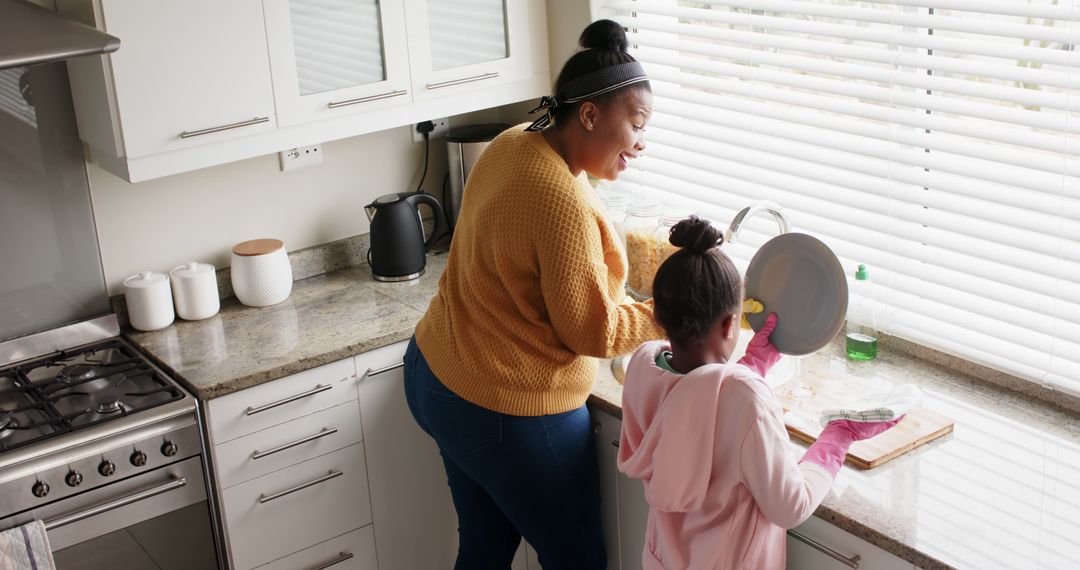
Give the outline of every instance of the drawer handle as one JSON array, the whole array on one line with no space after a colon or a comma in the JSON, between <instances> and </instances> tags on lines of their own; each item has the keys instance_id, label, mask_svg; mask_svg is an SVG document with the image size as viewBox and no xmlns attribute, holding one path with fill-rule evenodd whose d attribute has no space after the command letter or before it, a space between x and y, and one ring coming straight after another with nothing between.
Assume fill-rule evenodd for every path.
<instances>
[{"instance_id":1,"label":"drawer handle","mask_svg":"<svg viewBox=\"0 0 1080 570\"><path fill-rule=\"evenodd\" d=\"M285 496L338 477L344 475L343 471L337 471L331 470L326 474L316 479L279 492L268 495L264 494L260 494L258 498L258 503L265 503Z\"/></svg>"},{"instance_id":2,"label":"drawer handle","mask_svg":"<svg viewBox=\"0 0 1080 570\"><path fill-rule=\"evenodd\" d=\"M324 428L319 432L302 438L292 442L281 445L265 451L253 450L251 457L252 460L257 460L300 445L337 433L339 429L331 427L332 428Z\"/></svg>"},{"instance_id":3,"label":"drawer handle","mask_svg":"<svg viewBox=\"0 0 1080 570\"><path fill-rule=\"evenodd\" d=\"M611 440L611 447L619 447L619 440L615 439Z\"/></svg>"},{"instance_id":4,"label":"drawer handle","mask_svg":"<svg viewBox=\"0 0 1080 570\"><path fill-rule=\"evenodd\" d=\"M383 368L377 369L368 369L364 376L369 377L378 375L400 368L404 367L404 362L400 362Z\"/></svg>"},{"instance_id":5,"label":"drawer handle","mask_svg":"<svg viewBox=\"0 0 1080 570\"><path fill-rule=\"evenodd\" d=\"M324 570L331 567L348 560L354 557L353 553L342 551L333 559L310 568L309 570Z\"/></svg>"},{"instance_id":6,"label":"drawer handle","mask_svg":"<svg viewBox=\"0 0 1080 570\"><path fill-rule=\"evenodd\" d=\"M332 109L379 100L401 96L407 94L407 90L396 90L394 91L375 95L340 101L332 101L327 104L328 108Z\"/></svg>"},{"instance_id":7,"label":"drawer handle","mask_svg":"<svg viewBox=\"0 0 1080 570\"><path fill-rule=\"evenodd\" d=\"M256 407L248 407L244 413L248 416L263 412L285 404L293 402L318 393L332 389L332 385L326 385L318 384L313 388L305 392L291 396L285 398L271 403Z\"/></svg>"},{"instance_id":8,"label":"drawer handle","mask_svg":"<svg viewBox=\"0 0 1080 570\"><path fill-rule=\"evenodd\" d=\"M252 119L235 123L219 126L193 131L185 131L180 133L180 138L189 138L237 128L259 124L269 122L270 117L257 117Z\"/></svg>"},{"instance_id":9,"label":"drawer handle","mask_svg":"<svg viewBox=\"0 0 1080 570\"><path fill-rule=\"evenodd\" d=\"M496 78L499 76L499 72L492 72L448 81L426 84L427 89L431 90L443 88L462 84Z\"/></svg>"},{"instance_id":10,"label":"drawer handle","mask_svg":"<svg viewBox=\"0 0 1080 570\"><path fill-rule=\"evenodd\" d=\"M853 569L858 569L861 556L856 554L849 558L830 548L804 535L793 530L788 530L787 534L792 537L825 554Z\"/></svg>"}]
</instances>

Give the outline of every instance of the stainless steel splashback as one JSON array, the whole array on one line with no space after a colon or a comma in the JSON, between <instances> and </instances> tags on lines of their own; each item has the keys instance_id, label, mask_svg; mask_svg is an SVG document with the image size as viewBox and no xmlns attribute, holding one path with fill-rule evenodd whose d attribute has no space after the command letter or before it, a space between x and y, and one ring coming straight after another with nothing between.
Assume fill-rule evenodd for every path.
<instances>
[{"instance_id":1,"label":"stainless steel splashback","mask_svg":"<svg viewBox=\"0 0 1080 570\"><path fill-rule=\"evenodd\" d=\"M65 64L61 62L0 70L0 341L20 337L111 312L100 257L82 146L78 137Z\"/></svg>"}]
</instances>

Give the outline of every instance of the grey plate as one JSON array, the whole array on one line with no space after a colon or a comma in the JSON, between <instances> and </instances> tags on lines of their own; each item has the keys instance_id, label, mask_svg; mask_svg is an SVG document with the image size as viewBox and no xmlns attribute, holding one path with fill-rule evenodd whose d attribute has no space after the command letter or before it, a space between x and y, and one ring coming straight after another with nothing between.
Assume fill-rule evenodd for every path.
<instances>
[{"instance_id":1,"label":"grey plate","mask_svg":"<svg viewBox=\"0 0 1080 570\"><path fill-rule=\"evenodd\" d=\"M746 297L762 301L765 310L761 313L746 315L755 332L761 328L769 312L775 312L778 317L777 327L771 336L772 342L781 353L792 355L802 355L814 352L828 344L840 330L845 320L848 300L848 289L843 268L836 256L825 244L810 235L799 233L786 233L773 238L764 244L753 257L747 269L745 284Z\"/></svg>"}]
</instances>

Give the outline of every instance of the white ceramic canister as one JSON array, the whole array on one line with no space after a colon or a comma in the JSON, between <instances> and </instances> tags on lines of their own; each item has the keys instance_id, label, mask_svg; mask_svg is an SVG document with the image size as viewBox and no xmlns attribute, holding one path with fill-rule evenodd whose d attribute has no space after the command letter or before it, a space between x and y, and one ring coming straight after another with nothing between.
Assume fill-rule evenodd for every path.
<instances>
[{"instance_id":1,"label":"white ceramic canister","mask_svg":"<svg viewBox=\"0 0 1080 570\"><path fill-rule=\"evenodd\" d=\"M292 272L290 262L282 241L275 239L255 239L237 244L233 247L232 254L231 281L236 298L245 305L257 307L273 305L286 300L291 292L292 284Z\"/></svg>"},{"instance_id":2,"label":"white ceramic canister","mask_svg":"<svg viewBox=\"0 0 1080 570\"><path fill-rule=\"evenodd\" d=\"M126 305L127 305L129 322L135 329L143 331L151 331L161 329L171 324L174 319L173 302L169 277L162 273L144 271L139 274L128 277L123 283Z\"/></svg>"},{"instance_id":3,"label":"white ceramic canister","mask_svg":"<svg viewBox=\"0 0 1080 570\"><path fill-rule=\"evenodd\" d=\"M187 320L198 320L205 319L217 313L220 307L220 302L217 284L217 276L213 265L204 263L191 262L174 268L169 273L171 280L173 296L177 315L181 318Z\"/></svg>"}]
</instances>

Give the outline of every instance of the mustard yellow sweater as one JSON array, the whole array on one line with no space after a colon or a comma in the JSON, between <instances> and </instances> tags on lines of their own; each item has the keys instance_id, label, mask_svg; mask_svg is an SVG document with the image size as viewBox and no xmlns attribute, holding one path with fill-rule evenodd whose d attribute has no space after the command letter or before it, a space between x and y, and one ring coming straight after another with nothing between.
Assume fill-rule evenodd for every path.
<instances>
[{"instance_id":1,"label":"mustard yellow sweater","mask_svg":"<svg viewBox=\"0 0 1080 570\"><path fill-rule=\"evenodd\" d=\"M626 266L617 235L603 217L602 207L584 175L573 177L567 165L538 132L526 132L523 124L506 131L490 143L470 173L445 272L440 279L438 292L415 330L418 344L436 377L459 396L482 407L510 415L532 416L566 412L585 404L598 370L596 357L610 357L630 352L645 341L663 337L653 319L651 303L630 303L623 292Z\"/></svg>"}]
</instances>

